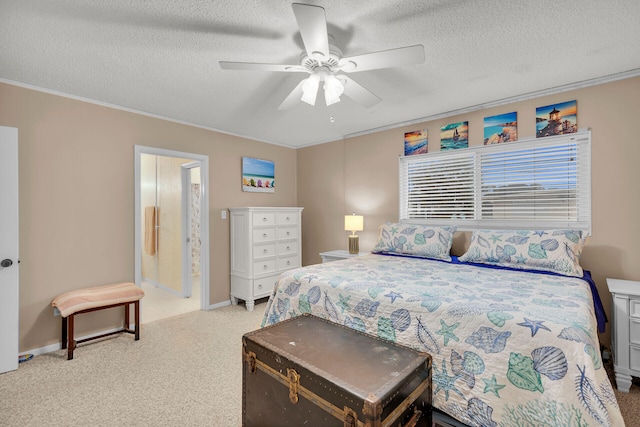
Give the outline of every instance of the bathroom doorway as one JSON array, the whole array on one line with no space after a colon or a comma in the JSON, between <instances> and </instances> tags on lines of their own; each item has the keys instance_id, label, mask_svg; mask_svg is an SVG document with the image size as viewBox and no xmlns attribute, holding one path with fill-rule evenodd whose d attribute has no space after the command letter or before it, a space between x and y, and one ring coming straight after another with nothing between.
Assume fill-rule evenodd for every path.
<instances>
[{"instance_id":1,"label":"bathroom doorway","mask_svg":"<svg viewBox=\"0 0 640 427\"><path fill-rule=\"evenodd\" d=\"M142 302L141 322L145 323L162 318L200 309L208 309L209 280L208 233L208 195L207 191L208 157L189 153L136 146L135 162L136 168L136 231L136 284L142 287L146 295Z\"/></svg>"}]
</instances>

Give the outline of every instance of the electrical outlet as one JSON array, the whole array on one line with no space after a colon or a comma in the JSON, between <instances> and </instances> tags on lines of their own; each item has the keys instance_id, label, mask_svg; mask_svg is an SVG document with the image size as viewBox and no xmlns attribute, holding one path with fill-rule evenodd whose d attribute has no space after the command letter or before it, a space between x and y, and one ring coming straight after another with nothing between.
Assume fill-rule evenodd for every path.
<instances>
[{"instance_id":1,"label":"electrical outlet","mask_svg":"<svg viewBox=\"0 0 640 427\"><path fill-rule=\"evenodd\" d=\"M221 219L225 220L227 217L227 211L225 210L221 210Z\"/></svg>"}]
</instances>

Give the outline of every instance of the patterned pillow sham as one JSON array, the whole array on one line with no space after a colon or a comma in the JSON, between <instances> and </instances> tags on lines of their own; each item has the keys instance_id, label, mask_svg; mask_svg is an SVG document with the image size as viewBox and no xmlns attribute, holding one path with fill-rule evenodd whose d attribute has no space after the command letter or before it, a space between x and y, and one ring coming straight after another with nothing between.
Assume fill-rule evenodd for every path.
<instances>
[{"instance_id":1,"label":"patterned pillow sham","mask_svg":"<svg viewBox=\"0 0 640 427\"><path fill-rule=\"evenodd\" d=\"M450 252L454 234L456 230L456 226L425 226L412 224L386 223L380 226L377 244L372 251L375 253L388 253L403 254L427 258L442 260L451 261Z\"/></svg>"},{"instance_id":2,"label":"patterned pillow sham","mask_svg":"<svg viewBox=\"0 0 640 427\"><path fill-rule=\"evenodd\" d=\"M583 270L579 263L579 258L585 243L585 237L581 231L571 230L551 230L537 231L515 230L479 230L473 232L470 245L466 253L458 259L462 262L481 263L520 269L524 269L553 272L568 276L583 277Z\"/></svg>"}]
</instances>

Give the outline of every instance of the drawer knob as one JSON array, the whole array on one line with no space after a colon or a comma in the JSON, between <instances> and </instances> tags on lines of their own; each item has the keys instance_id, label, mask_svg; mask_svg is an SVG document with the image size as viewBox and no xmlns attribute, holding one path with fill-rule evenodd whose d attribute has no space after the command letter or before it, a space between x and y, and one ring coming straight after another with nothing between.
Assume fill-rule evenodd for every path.
<instances>
[{"instance_id":1,"label":"drawer knob","mask_svg":"<svg viewBox=\"0 0 640 427\"><path fill-rule=\"evenodd\" d=\"M268 267L269 266L265 265L263 267L264 270L268 269Z\"/></svg>"},{"instance_id":2,"label":"drawer knob","mask_svg":"<svg viewBox=\"0 0 640 427\"><path fill-rule=\"evenodd\" d=\"M287 262L287 265L290 265L291 263L289 259Z\"/></svg>"},{"instance_id":3,"label":"drawer knob","mask_svg":"<svg viewBox=\"0 0 640 427\"><path fill-rule=\"evenodd\" d=\"M286 219L288 222L290 219L290 217L287 216Z\"/></svg>"},{"instance_id":4,"label":"drawer knob","mask_svg":"<svg viewBox=\"0 0 640 427\"><path fill-rule=\"evenodd\" d=\"M263 217L263 221L266 222L267 220L267 218L265 217Z\"/></svg>"},{"instance_id":5,"label":"drawer knob","mask_svg":"<svg viewBox=\"0 0 640 427\"><path fill-rule=\"evenodd\" d=\"M289 236L290 234L289 230L288 232L287 230L286 235Z\"/></svg>"},{"instance_id":6,"label":"drawer knob","mask_svg":"<svg viewBox=\"0 0 640 427\"><path fill-rule=\"evenodd\" d=\"M260 289L262 289L263 285L261 284L259 284L258 287Z\"/></svg>"},{"instance_id":7,"label":"drawer knob","mask_svg":"<svg viewBox=\"0 0 640 427\"><path fill-rule=\"evenodd\" d=\"M266 238L267 237L267 233L263 233L263 237Z\"/></svg>"},{"instance_id":8,"label":"drawer knob","mask_svg":"<svg viewBox=\"0 0 640 427\"><path fill-rule=\"evenodd\" d=\"M269 252L268 251L267 249L263 249L263 253L265 254Z\"/></svg>"},{"instance_id":9,"label":"drawer knob","mask_svg":"<svg viewBox=\"0 0 640 427\"><path fill-rule=\"evenodd\" d=\"M288 252L290 250L290 246L287 246L286 249Z\"/></svg>"}]
</instances>

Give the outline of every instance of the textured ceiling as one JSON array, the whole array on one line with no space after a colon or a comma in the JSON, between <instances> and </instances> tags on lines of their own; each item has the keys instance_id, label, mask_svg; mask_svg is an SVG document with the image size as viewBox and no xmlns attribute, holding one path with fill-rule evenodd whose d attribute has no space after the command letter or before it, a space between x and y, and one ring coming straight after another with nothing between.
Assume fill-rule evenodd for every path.
<instances>
[{"instance_id":1,"label":"textured ceiling","mask_svg":"<svg viewBox=\"0 0 640 427\"><path fill-rule=\"evenodd\" d=\"M587 0L537 1L523 0L307 1L325 7L328 28L345 57L417 44L425 46L425 63L351 74L352 78L382 98L382 102L368 109L343 96L342 102L326 107L319 96L315 107L303 103L283 112L276 108L306 74L221 70L218 60L297 64L303 47L290 1L240 0L211 1L181 0L113 1L93 0L0 0L0 80L105 103L279 145L298 147L341 139L347 135L406 122L606 76L640 74L640 2L636 0Z\"/></svg>"}]
</instances>

